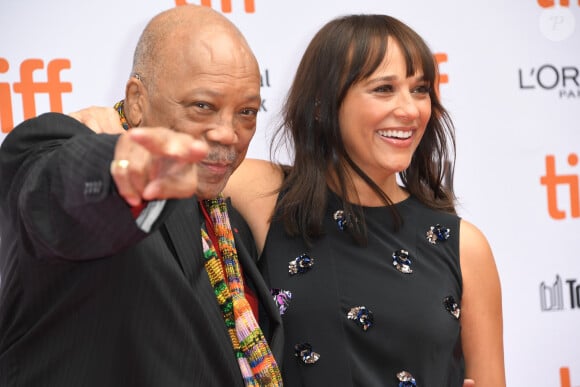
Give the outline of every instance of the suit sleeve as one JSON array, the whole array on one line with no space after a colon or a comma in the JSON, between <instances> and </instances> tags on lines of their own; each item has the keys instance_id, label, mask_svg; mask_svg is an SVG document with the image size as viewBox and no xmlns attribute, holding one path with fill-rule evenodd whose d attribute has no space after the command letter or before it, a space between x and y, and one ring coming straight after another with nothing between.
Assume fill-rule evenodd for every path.
<instances>
[{"instance_id":1,"label":"suit sleeve","mask_svg":"<svg viewBox=\"0 0 580 387\"><path fill-rule=\"evenodd\" d=\"M3 220L11 222L10 227L16 227L20 236L24 239L23 243L32 255L43 258L56 258L78 260L99 258L114 254L136 243L147 235L138 228L128 205L118 194L109 170L118 136L94 133L87 127L68 116L56 113L48 113L22 123L11 131L0 146L1 207Z\"/></svg>"}]
</instances>

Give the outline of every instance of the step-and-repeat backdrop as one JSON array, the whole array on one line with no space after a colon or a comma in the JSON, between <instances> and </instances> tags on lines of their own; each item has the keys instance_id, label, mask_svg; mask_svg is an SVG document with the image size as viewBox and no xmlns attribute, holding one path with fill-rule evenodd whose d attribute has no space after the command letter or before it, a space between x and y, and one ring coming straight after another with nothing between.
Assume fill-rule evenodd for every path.
<instances>
[{"instance_id":1,"label":"step-and-repeat backdrop","mask_svg":"<svg viewBox=\"0 0 580 387\"><path fill-rule=\"evenodd\" d=\"M225 14L244 32L261 65L263 99L257 133L248 154L253 157L269 158L268 144L284 97L304 48L315 32L332 17L350 13L386 13L403 20L423 35L435 54L442 74L440 94L456 125L458 145L456 183L461 215L479 226L489 238L496 257L503 288L506 368L509 386L540 387L580 387L580 0L393 1L385 0L194 0L190 2L209 6ZM111 105L123 96L125 82L130 70L133 48L144 25L153 15L165 9L185 4L187 0L26 1L2 1L0 8L0 140L23 119L48 111L71 112L90 105Z\"/></svg>"}]
</instances>

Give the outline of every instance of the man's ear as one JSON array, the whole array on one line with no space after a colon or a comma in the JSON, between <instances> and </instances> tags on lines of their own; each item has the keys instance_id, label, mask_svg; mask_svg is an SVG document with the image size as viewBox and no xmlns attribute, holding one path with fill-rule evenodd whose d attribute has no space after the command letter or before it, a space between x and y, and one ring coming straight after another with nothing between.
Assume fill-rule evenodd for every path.
<instances>
[{"instance_id":1,"label":"man's ear","mask_svg":"<svg viewBox=\"0 0 580 387\"><path fill-rule=\"evenodd\" d=\"M124 107L124 111L127 121L131 127L136 127L140 126L142 121L144 108L146 90L140 80L135 77L131 77L127 82L126 87Z\"/></svg>"}]
</instances>

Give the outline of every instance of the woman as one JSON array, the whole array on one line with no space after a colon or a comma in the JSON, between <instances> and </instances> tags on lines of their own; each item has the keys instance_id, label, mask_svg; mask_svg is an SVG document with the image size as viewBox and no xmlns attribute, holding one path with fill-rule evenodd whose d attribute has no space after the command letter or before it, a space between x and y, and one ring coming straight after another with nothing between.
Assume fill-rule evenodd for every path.
<instances>
[{"instance_id":1,"label":"woman","mask_svg":"<svg viewBox=\"0 0 580 387\"><path fill-rule=\"evenodd\" d=\"M478 387L505 386L500 283L492 252L483 234L475 226L456 216L452 187L454 136L452 124L436 93L437 67L426 44L414 31L396 19L382 15L353 15L329 21L314 37L303 56L286 103L279 139L289 139L295 155L291 168L257 160L246 160L229 180L226 192L251 226L261 256L260 267L283 314L285 329L284 381L288 386L461 386L464 377L474 379Z\"/></svg>"}]
</instances>

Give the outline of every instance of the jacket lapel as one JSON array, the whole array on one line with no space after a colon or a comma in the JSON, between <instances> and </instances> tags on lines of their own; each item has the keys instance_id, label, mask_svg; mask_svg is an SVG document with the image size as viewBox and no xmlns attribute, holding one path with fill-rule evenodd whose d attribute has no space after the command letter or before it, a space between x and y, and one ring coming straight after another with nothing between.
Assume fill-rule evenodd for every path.
<instances>
[{"instance_id":1,"label":"jacket lapel","mask_svg":"<svg viewBox=\"0 0 580 387\"><path fill-rule=\"evenodd\" d=\"M201 237L200 233L201 221L197 203L195 199L178 200L175 204L176 207L163 226L167 229L166 239L168 244L176 256L175 257L189 282L192 283L196 277L196 268L203 264L203 253L201 243ZM189 234L192 231L194 235Z\"/></svg>"},{"instance_id":2,"label":"jacket lapel","mask_svg":"<svg viewBox=\"0 0 580 387\"><path fill-rule=\"evenodd\" d=\"M231 342L216 298L204 266L204 259L201 241L201 231L202 219L196 198L177 201L176 206L164 226L167 230L166 239L168 244L173 251L176 259L191 286L193 293L205 307L203 311L197 311L211 321L215 335L208 335L208 340L212 337L218 338L219 343L212 342L208 343L223 352L223 364L214 366L224 367L224 372L232 373L233 378L238 377L242 380L238 365L234 355Z\"/></svg>"}]
</instances>

